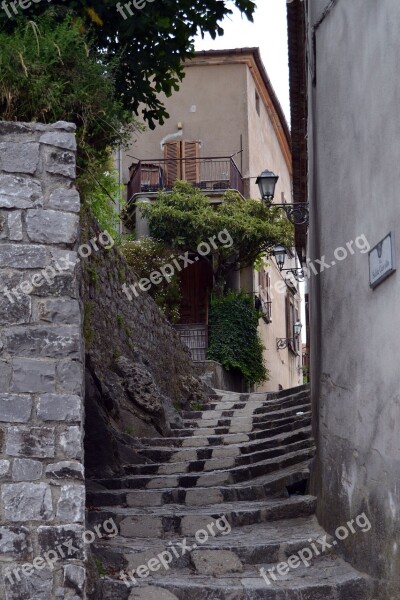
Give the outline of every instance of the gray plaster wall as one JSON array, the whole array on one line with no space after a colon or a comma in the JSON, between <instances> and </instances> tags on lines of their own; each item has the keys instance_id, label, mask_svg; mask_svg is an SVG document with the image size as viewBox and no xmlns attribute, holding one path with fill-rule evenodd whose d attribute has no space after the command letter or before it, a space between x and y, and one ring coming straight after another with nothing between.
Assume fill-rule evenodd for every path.
<instances>
[{"instance_id":1,"label":"gray plaster wall","mask_svg":"<svg viewBox=\"0 0 400 600\"><path fill-rule=\"evenodd\" d=\"M400 378L398 341L400 328L400 273L393 275L373 291L369 285L368 253L355 248L356 252L332 266L335 250L364 235L372 248L392 230L400 238L400 123L399 108L400 88L399 65L400 5L399 0L308 0L309 24L310 119L309 123L310 169L309 175L311 214L309 251L312 259L325 258L330 267L311 279L312 389L314 409L314 430L318 443L318 456L313 472L313 488L319 497L318 512L320 520L330 533L364 511L373 526L369 532L352 534L338 548L356 567L372 575L377 582L376 598L380 600L398 600L400 591ZM312 37L315 36L315 64L313 64Z\"/></svg>"},{"instance_id":2,"label":"gray plaster wall","mask_svg":"<svg viewBox=\"0 0 400 600\"><path fill-rule=\"evenodd\" d=\"M83 414L83 340L77 276L78 263L76 250L78 245L80 200L74 187L76 145L73 125L61 122L50 125L0 122L0 599L9 600L49 600L57 598L85 598L85 550L83 540L85 517L82 428Z\"/></svg>"}]
</instances>

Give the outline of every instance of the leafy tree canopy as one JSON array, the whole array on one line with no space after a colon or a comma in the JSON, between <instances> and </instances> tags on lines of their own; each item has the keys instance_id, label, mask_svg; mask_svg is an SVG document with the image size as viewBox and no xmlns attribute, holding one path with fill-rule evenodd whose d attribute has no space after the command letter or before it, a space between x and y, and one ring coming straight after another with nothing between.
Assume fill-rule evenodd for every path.
<instances>
[{"instance_id":1,"label":"leafy tree canopy","mask_svg":"<svg viewBox=\"0 0 400 600\"><path fill-rule=\"evenodd\" d=\"M38 16L50 10L61 20L67 11L82 19L86 29L90 28L93 33L95 44L106 62L117 61L116 78L116 97L121 99L125 108L137 114L142 110L144 120L154 129L157 122L163 123L164 119L168 116L159 97L160 92L169 97L183 78L182 61L193 55L193 38L199 32L203 35L208 32L214 38L224 32L219 22L232 13L226 0L139 0L135 0L135 4L143 8L137 9L131 1L131 17L125 8L126 1L118 2L114 0L68 0L52 0L50 5L46 0L32 2L30 7L23 10L17 6L18 13L15 17L11 8L6 2L12 18L9 17L4 9L0 10L0 28L11 35L20 21L34 20ZM253 0L233 0L233 4L251 21L256 5ZM122 6L126 18L117 10L118 6Z\"/></svg>"},{"instance_id":2,"label":"leafy tree canopy","mask_svg":"<svg viewBox=\"0 0 400 600\"><path fill-rule=\"evenodd\" d=\"M215 206L196 188L188 182L177 182L172 192L160 192L154 204L142 204L139 209L148 219L152 237L163 242L169 247L187 250L196 254L198 246L226 229L233 241L231 245L223 244L216 239L217 248L211 248L210 259L213 265L216 289L222 291L227 277L234 270L253 265L262 254L270 254L275 245L281 243L289 247L293 246L293 227L279 209L269 208L258 200L244 200L241 195L235 192L227 192L224 196L223 202Z\"/></svg>"}]
</instances>

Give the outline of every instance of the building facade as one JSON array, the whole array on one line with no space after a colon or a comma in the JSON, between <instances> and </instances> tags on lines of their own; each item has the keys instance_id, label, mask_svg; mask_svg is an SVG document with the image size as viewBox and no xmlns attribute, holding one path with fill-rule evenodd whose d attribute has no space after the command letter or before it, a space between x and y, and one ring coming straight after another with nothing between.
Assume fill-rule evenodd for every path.
<instances>
[{"instance_id":1,"label":"building facade","mask_svg":"<svg viewBox=\"0 0 400 600\"><path fill-rule=\"evenodd\" d=\"M258 48L221 51L198 52L193 59L185 64L185 77L178 92L163 101L170 116L163 126L159 126L154 130L134 134L129 150L122 154L122 172L128 188L128 201L132 212L137 201L154 202L158 189L171 187L174 180L185 179L197 186L208 196L211 202L221 202L226 189L238 190L245 198L261 198L255 178L266 168L279 175L275 196L276 203L291 202L292 192L292 175L290 137L287 123L261 60ZM297 340L287 348L277 350L277 338L294 338L293 329L295 321L300 317L300 296L298 283L290 276L285 277L272 258L259 272L250 268L244 269L229 283L233 289L243 289L258 298L263 314L260 324L260 334L265 347L265 362L272 378L258 389L265 390L285 389L302 383L301 342ZM207 328L207 307L210 275L205 266L204 272L193 277L189 269L183 280L184 301L182 326L197 325ZM148 234L147 224L136 210L136 230L139 237ZM289 253L286 267L296 266L296 253ZM202 360L206 354L201 352L193 357Z\"/></svg>"},{"instance_id":2,"label":"building facade","mask_svg":"<svg viewBox=\"0 0 400 600\"><path fill-rule=\"evenodd\" d=\"M310 279L311 377L317 457L313 473L313 491L319 496L318 513L322 525L331 533L363 512L373 525L366 535L352 536L340 543L343 553L354 566L370 574L377 583L376 599L397 600L400 596L400 404L397 343L400 320L398 305L400 278L394 267L399 246L389 244L388 234L400 235L400 208L397 185L399 179L400 143L398 55L400 23L400 5L397 0L310 0L306 2L295 0L288 7L291 74L292 125L294 161L294 194L300 200L307 193L311 215L309 239L302 230L298 232L297 247L301 253L307 245L311 261L322 260L324 265Z\"/></svg>"}]
</instances>

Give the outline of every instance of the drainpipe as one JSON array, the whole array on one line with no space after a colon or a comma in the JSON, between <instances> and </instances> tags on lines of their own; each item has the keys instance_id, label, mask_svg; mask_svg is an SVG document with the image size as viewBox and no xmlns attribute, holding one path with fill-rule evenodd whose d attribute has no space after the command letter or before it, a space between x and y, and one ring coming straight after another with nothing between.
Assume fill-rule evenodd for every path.
<instances>
[{"instance_id":1,"label":"drainpipe","mask_svg":"<svg viewBox=\"0 0 400 600\"><path fill-rule=\"evenodd\" d=\"M162 140L161 139L160 146L161 150L163 150L165 143L179 139L183 137L183 131L181 130L175 133L166 135Z\"/></svg>"}]
</instances>

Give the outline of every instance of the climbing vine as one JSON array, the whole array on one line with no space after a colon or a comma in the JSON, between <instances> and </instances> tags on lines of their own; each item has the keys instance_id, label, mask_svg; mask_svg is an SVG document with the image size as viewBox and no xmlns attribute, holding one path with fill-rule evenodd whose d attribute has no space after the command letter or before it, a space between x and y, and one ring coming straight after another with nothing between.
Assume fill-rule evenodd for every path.
<instances>
[{"instance_id":1,"label":"climbing vine","mask_svg":"<svg viewBox=\"0 0 400 600\"><path fill-rule=\"evenodd\" d=\"M227 370L236 369L240 371L249 384L261 383L269 378L269 373L263 362L263 346L258 331L259 312L254 308L253 297L243 292L236 292L232 291L224 296L214 297L211 302L210 313L210 341L208 353L208 359L215 360L223 365Z\"/></svg>"}]
</instances>

